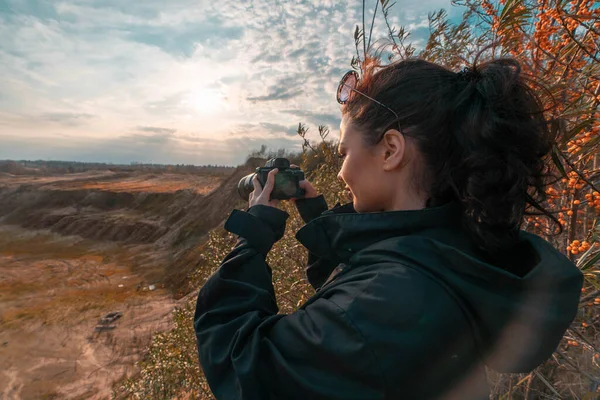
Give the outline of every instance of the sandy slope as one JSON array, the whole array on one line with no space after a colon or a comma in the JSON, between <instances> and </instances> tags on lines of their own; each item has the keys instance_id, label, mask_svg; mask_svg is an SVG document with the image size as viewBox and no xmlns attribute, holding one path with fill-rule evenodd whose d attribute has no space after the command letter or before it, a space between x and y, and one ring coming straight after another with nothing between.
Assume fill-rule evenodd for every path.
<instances>
[{"instance_id":1,"label":"sandy slope","mask_svg":"<svg viewBox=\"0 0 600 400\"><path fill-rule=\"evenodd\" d=\"M0 175L0 400L27 399L94 399L109 398L112 384L136 371L135 363L143 354L153 334L168 329L175 302L172 293L186 294L183 282L199 261L198 245L210 230L222 222L231 210L243 204L236 192L237 181L256 167L251 163L234 171L230 177L166 174L95 172L46 177L22 177L6 174ZM112 311L123 311L123 317L115 322L116 329L99 333L94 331L99 318ZM142 289L153 283L159 289L152 291Z\"/></svg>"},{"instance_id":2,"label":"sandy slope","mask_svg":"<svg viewBox=\"0 0 600 400\"><path fill-rule=\"evenodd\" d=\"M93 243L76 238L61 238L47 232L32 233L19 228L3 227L0 231L0 373L0 399L38 399L42 398L81 399L109 398L111 382L133 372L135 361L139 359L152 334L167 329L175 302L163 288L153 291L138 290L138 284L145 285L142 278L129 272L127 266L101 254L109 250L113 255L117 248L94 247ZM115 322L116 329L100 333L93 331L98 319L110 311L123 311L123 317ZM25 239L30 245L30 254L17 245Z\"/></svg>"}]
</instances>

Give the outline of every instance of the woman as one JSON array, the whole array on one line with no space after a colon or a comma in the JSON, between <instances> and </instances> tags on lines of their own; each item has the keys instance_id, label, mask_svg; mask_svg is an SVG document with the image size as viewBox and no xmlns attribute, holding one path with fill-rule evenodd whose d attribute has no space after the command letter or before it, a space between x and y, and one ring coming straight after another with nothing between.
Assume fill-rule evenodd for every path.
<instances>
[{"instance_id":1,"label":"woman","mask_svg":"<svg viewBox=\"0 0 600 400\"><path fill-rule=\"evenodd\" d=\"M528 372L550 357L576 313L583 276L570 261L539 236L519 230L526 205L544 199L545 156L553 143L539 101L524 83L517 61L495 60L458 73L422 60L406 60L383 68L367 67L360 83L356 74L346 74L337 94L343 105L339 151L344 160L339 176L352 198L352 203L329 210L308 182L303 182L308 196L295 202L306 224L295 236L309 251L308 279L318 292L291 315L279 315L269 269L264 259L273 244L283 235L287 214L269 199L276 171L272 171L264 188L256 181L247 212L234 210L224 228L240 236L239 242L199 293L194 323L201 366L217 399L485 399L488 395L484 365L501 372Z\"/></svg>"}]
</instances>

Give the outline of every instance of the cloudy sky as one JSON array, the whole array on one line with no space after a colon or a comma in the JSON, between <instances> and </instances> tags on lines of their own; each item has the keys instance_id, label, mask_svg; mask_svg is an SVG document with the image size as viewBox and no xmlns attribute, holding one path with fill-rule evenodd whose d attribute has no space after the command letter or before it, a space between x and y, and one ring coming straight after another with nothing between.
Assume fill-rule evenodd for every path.
<instances>
[{"instance_id":1,"label":"cloudy sky","mask_svg":"<svg viewBox=\"0 0 600 400\"><path fill-rule=\"evenodd\" d=\"M299 122L305 123L314 135L317 125L326 124L337 136L340 117L335 91L342 74L349 69L354 50L353 31L362 18L362 2L331 0L230 0L214 1L200 0L138 1L116 0L0 0L0 159L47 159L121 163L140 162L239 165L250 151L265 143L271 150L283 147L292 150L300 148L302 142L295 132ZM427 13L444 7L454 18L463 11L450 5L450 0L399 0L392 10L392 21L396 26L403 25L412 32L413 44L418 47L428 35ZM382 15L376 20L374 40L385 36ZM367 2L371 14L375 4L373 0Z\"/></svg>"}]
</instances>

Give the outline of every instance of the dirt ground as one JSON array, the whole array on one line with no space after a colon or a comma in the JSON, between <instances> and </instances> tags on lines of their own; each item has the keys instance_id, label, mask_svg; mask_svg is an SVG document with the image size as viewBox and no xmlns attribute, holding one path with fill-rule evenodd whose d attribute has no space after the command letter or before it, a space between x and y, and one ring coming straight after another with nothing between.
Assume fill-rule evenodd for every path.
<instances>
[{"instance_id":1,"label":"dirt ground","mask_svg":"<svg viewBox=\"0 0 600 400\"><path fill-rule=\"evenodd\" d=\"M179 190L190 190L198 194L205 195L216 189L225 178L221 176L165 173L154 174L144 173L117 173L110 171L92 171L88 172L48 176L19 176L7 174L0 174L0 186L32 184L38 185L45 190L76 190L93 189L114 192L125 192L134 193L138 192L167 193L175 192Z\"/></svg>"},{"instance_id":2,"label":"dirt ground","mask_svg":"<svg viewBox=\"0 0 600 400\"><path fill-rule=\"evenodd\" d=\"M149 342L152 334L167 329L175 303L165 289L148 290L149 283L131 272L117 243L94 242L76 237L59 236L48 231L31 231L13 226L0 226L0 400L37 399L99 399L110 398L111 383L134 372L134 365ZM102 332L94 331L99 319L109 312L120 311L124 315L114 323L115 329Z\"/></svg>"},{"instance_id":3,"label":"dirt ground","mask_svg":"<svg viewBox=\"0 0 600 400\"><path fill-rule=\"evenodd\" d=\"M22 176L0 173L0 400L57 399L109 399L113 384L137 373L135 364L143 355L154 334L168 330L175 303L174 294L198 260L178 259L187 246L195 246L239 201L236 190L239 179L249 171L240 169L230 176L187 174L100 171L48 176ZM109 330L95 331L100 319L110 312L122 312Z\"/></svg>"}]
</instances>

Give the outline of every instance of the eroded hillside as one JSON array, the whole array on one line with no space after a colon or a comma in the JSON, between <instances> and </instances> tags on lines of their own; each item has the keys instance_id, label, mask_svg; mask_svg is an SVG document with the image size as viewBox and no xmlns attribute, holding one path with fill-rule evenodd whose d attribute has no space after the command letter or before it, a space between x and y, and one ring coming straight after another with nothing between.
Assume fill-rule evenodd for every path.
<instances>
[{"instance_id":1,"label":"eroded hillside","mask_svg":"<svg viewBox=\"0 0 600 400\"><path fill-rule=\"evenodd\" d=\"M0 372L0 398L22 399L53 398L105 398L110 395L111 382L135 372L135 366L152 335L169 327L170 316L179 296L186 294L186 288L180 286L194 266L194 257L200 254L207 233L224 219L233 207L244 207L236 192L237 181L261 162L236 169L231 176L130 172L95 171L51 176L18 176L0 173ZM118 311L123 315L107 328L97 329L99 319L108 313Z\"/></svg>"}]
</instances>

